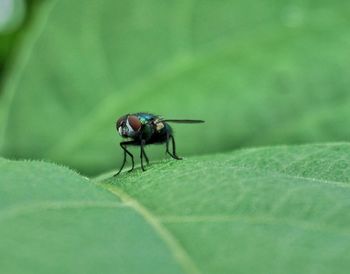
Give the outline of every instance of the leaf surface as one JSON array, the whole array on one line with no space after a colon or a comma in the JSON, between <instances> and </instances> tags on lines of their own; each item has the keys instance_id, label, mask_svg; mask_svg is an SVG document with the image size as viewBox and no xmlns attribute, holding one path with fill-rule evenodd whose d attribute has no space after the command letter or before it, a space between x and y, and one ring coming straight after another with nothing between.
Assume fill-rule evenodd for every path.
<instances>
[{"instance_id":1,"label":"leaf surface","mask_svg":"<svg viewBox=\"0 0 350 274\"><path fill-rule=\"evenodd\" d=\"M253 145L345 140L349 135L349 102L349 77L350 63L347 44L350 39L348 13L349 1L323 1L291 2L270 0L262 2L241 0L237 1L162 1L158 0L132 1L88 1L50 0L43 4L23 46L13 70L6 81L0 125L0 150L6 157L48 159L68 165L92 176L116 166L121 155L114 126L115 120L126 112L150 111L168 118L206 119L205 126L176 125L179 151L184 155L224 151L237 147ZM153 155L159 156L164 153L157 149Z\"/></svg>"},{"instance_id":2,"label":"leaf surface","mask_svg":"<svg viewBox=\"0 0 350 274\"><path fill-rule=\"evenodd\" d=\"M139 213L120 201L118 197L92 183L69 169L42 162L16 162L0 159L0 272L15 274L31 273L35 274L44 273L133 273L137 274L144 273L150 274L157 273L183 273L177 259L160 236Z\"/></svg>"},{"instance_id":3,"label":"leaf surface","mask_svg":"<svg viewBox=\"0 0 350 274\"><path fill-rule=\"evenodd\" d=\"M107 188L121 194L124 201L131 201L139 203L156 218L174 236L187 252L201 273L247 273L269 273L273 274L288 273L347 273L350 266L350 144L330 144L323 145L288 146L241 150L231 153L186 159L182 161L168 161L151 166L145 173L126 174L116 179L110 179Z\"/></svg>"},{"instance_id":4,"label":"leaf surface","mask_svg":"<svg viewBox=\"0 0 350 274\"><path fill-rule=\"evenodd\" d=\"M275 147L250 149L215 155L189 158L182 161L169 160L150 165L146 172L137 171L112 178L107 174L90 181L67 169L43 162L17 162L0 160L0 234L2 238L0 245L0 273L116 273L182 273L195 274L258 273L285 274L304 273L312 274L347 273L350 266L350 199L350 144L336 144Z\"/></svg>"}]
</instances>

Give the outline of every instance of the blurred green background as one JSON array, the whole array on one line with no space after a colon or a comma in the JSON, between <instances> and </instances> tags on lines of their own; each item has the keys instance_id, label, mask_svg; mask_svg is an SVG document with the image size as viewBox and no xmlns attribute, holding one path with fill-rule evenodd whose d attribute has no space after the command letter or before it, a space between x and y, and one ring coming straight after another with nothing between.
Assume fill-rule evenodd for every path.
<instances>
[{"instance_id":1,"label":"blurred green background","mask_svg":"<svg viewBox=\"0 0 350 274\"><path fill-rule=\"evenodd\" d=\"M39 5L39 0L0 0L0 84L3 79L6 70L11 63L12 53L15 54L15 50L18 44L20 44L19 40L21 35L26 32L26 30L29 26L33 16L35 12L35 8Z\"/></svg>"},{"instance_id":2,"label":"blurred green background","mask_svg":"<svg viewBox=\"0 0 350 274\"><path fill-rule=\"evenodd\" d=\"M137 1L47 0L43 1L23 1L22 19L17 19L16 26L3 31L0 38L1 59L0 155L11 158L46 159L73 167L84 174L92 176L119 166L122 154L118 144L120 139L116 133L114 123L119 116L129 112L146 111L162 115L167 118L189 118L207 120L205 125L174 125L180 156L221 152L241 147L318 142L347 141L350 135L349 122L350 118L350 53L350 1L329 1L228 0L174 1L151 0ZM164 147L149 148L151 160L164 157Z\"/></svg>"}]
</instances>

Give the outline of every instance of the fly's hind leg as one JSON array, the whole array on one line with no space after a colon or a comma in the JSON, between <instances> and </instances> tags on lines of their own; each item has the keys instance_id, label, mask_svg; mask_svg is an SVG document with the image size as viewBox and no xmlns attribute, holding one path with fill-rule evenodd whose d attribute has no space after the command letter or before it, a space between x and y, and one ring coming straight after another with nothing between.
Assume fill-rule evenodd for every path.
<instances>
[{"instance_id":1,"label":"fly's hind leg","mask_svg":"<svg viewBox=\"0 0 350 274\"><path fill-rule=\"evenodd\" d=\"M175 140L173 135L169 134L168 136L167 134L166 145L166 153L167 153L173 158L177 160L182 160L182 158L178 156L177 157L176 151L176 147ZM171 138L172 142L172 153L170 153L169 148L169 142Z\"/></svg>"}]
</instances>

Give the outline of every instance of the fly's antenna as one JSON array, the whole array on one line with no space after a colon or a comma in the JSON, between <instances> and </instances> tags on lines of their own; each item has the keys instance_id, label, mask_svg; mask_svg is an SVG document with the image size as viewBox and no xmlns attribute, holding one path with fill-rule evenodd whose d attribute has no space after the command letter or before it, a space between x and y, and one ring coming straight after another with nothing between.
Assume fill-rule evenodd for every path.
<instances>
[{"instance_id":1,"label":"fly's antenna","mask_svg":"<svg viewBox=\"0 0 350 274\"><path fill-rule=\"evenodd\" d=\"M184 119L163 119L160 121L164 122L177 123L192 124L199 123L203 123L206 121L202 120L198 120Z\"/></svg>"}]
</instances>

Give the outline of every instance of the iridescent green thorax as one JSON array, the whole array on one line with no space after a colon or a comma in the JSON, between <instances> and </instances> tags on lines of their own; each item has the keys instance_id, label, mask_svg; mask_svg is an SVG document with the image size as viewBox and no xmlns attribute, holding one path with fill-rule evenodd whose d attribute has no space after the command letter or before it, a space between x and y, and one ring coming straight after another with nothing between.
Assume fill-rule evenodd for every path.
<instances>
[{"instance_id":1,"label":"iridescent green thorax","mask_svg":"<svg viewBox=\"0 0 350 274\"><path fill-rule=\"evenodd\" d=\"M172 132L170 125L165 122L162 121L162 117L158 115L148 114L150 113L138 113L134 114L131 114L137 116L140 121L142 125L142 137L147 140L160 139L166 138L167 134L171 134Z\"/></svg>"},{"instance_id":2,"label":"iridescent green thorax","mask_svg":"<svg viewBox=\"0 0 350 274\"><path fill-rule=\"evenodd\" d=\"M147 113L141 113L143 112L139 113L137 113L133 115L137 116L143 125L157 120L161 118L160 116Z\"/></svg>"}]
</instances>

